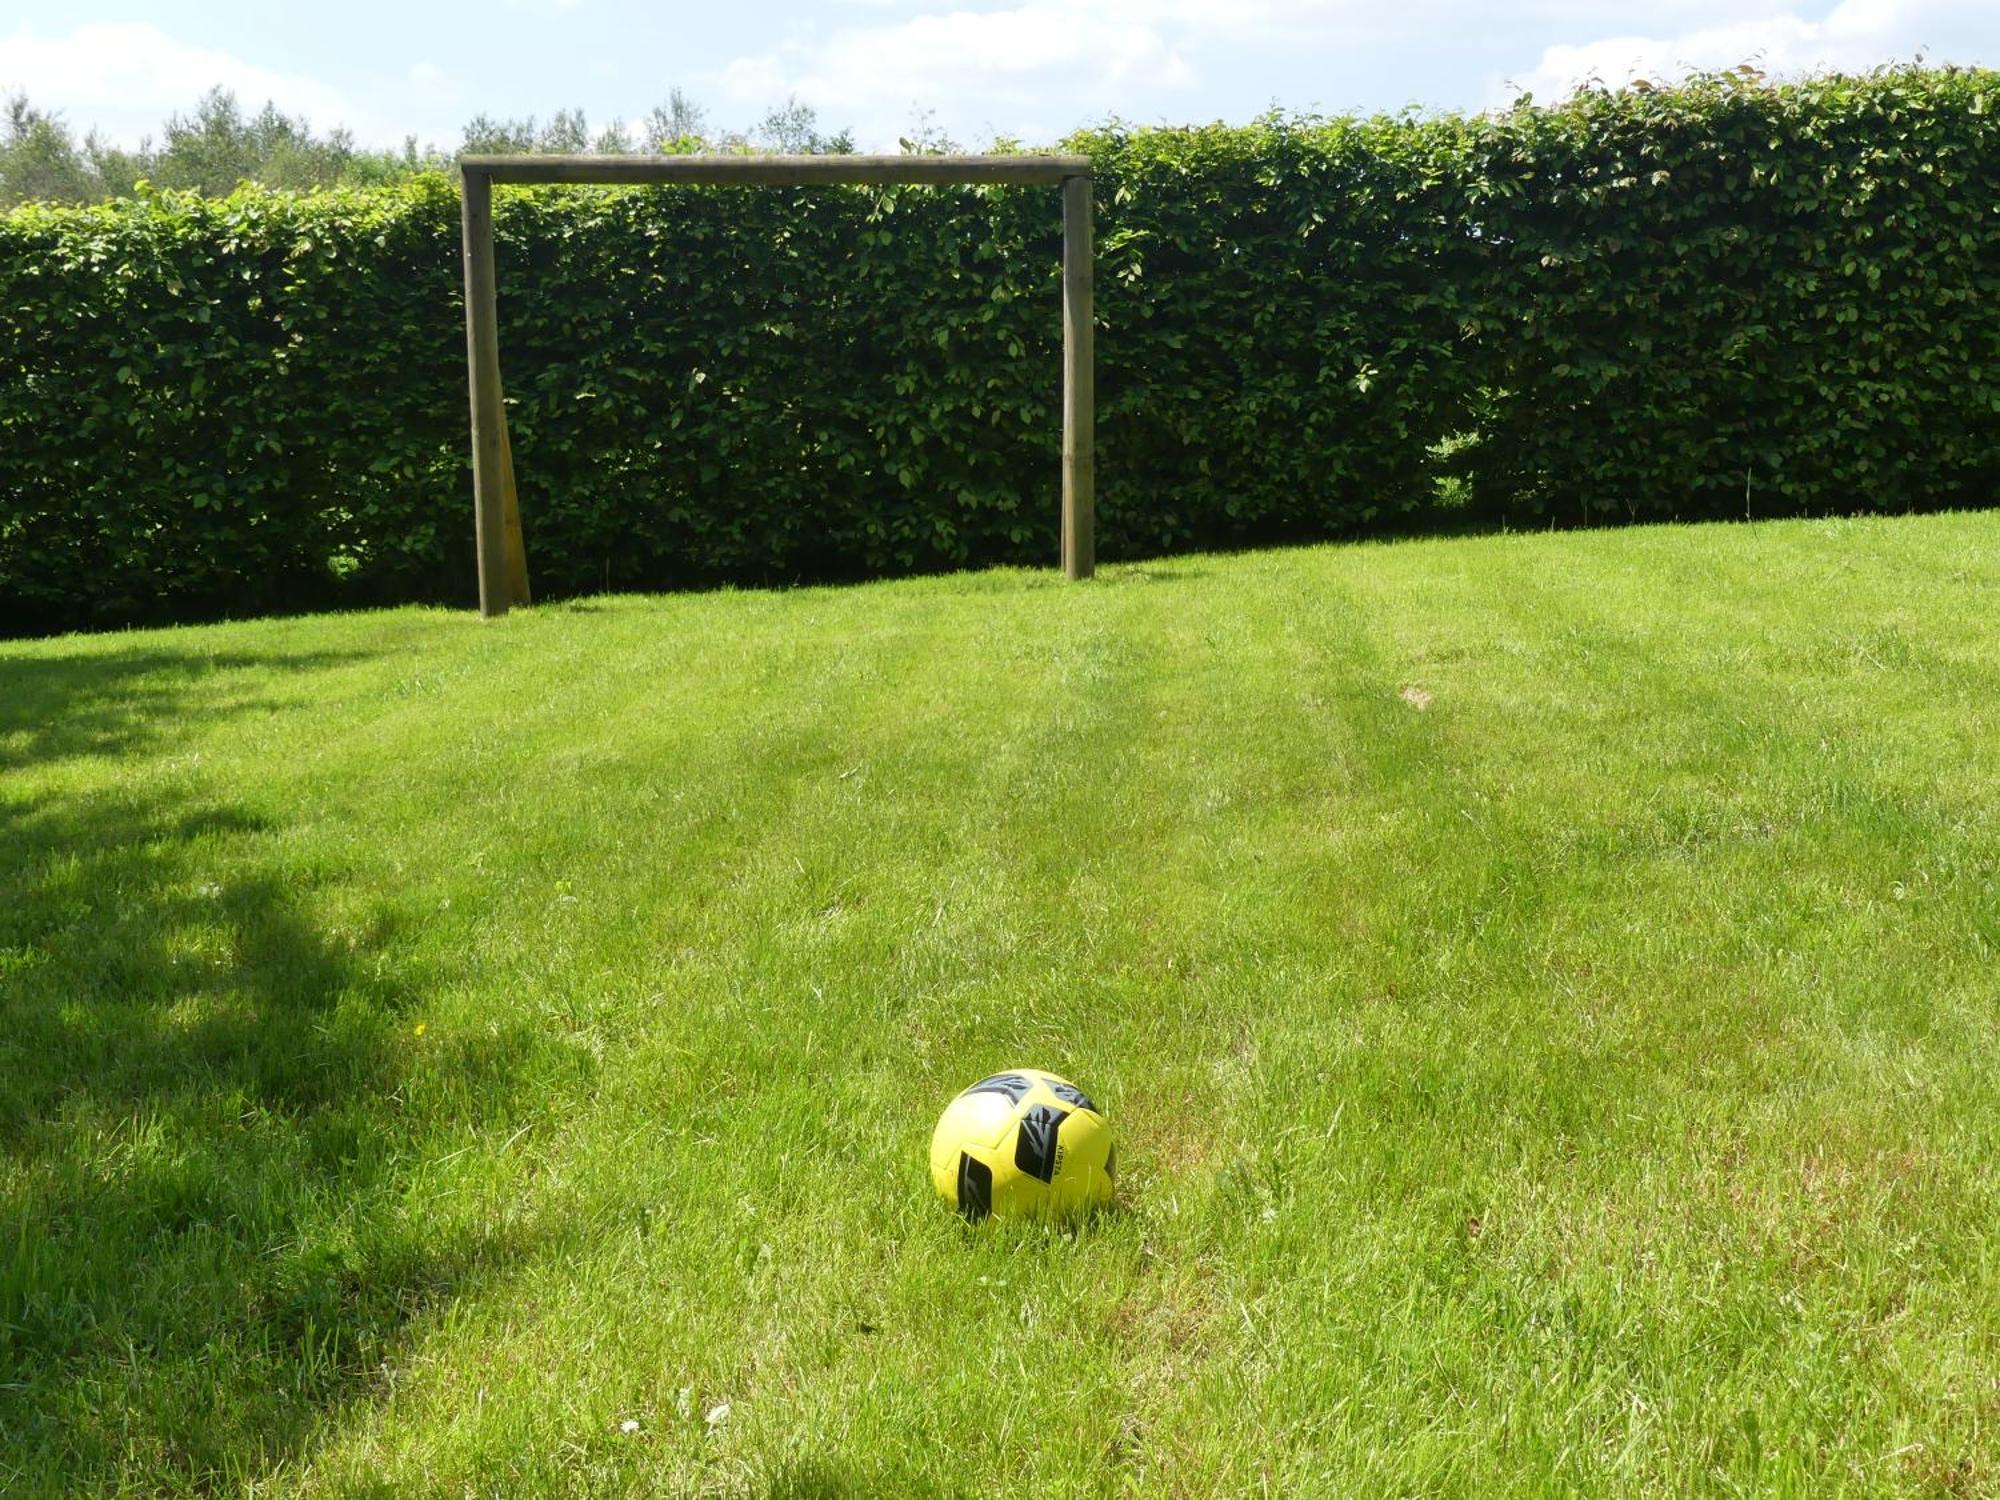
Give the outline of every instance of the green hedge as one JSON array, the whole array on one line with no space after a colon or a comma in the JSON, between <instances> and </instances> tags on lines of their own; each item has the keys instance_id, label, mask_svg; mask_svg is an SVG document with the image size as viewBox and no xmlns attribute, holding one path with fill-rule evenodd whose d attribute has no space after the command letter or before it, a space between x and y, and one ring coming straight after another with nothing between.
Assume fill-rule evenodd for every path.
<instances>
[{"instance_id":1,"label":"green hedge","mask_svg":"<svg viewBox=\"0 0 2000 1500\"><path fill-rule=\"evenodd\" d=\"M1561 111L1523 111L1481 127L1472 145L1472 214L1485 230L1476 294L1481 366L1476 480L1493 509L1572 522L1990 505L2000 466L2000 74L1910 70L1775 89L1715 79L1682 90L1583 96Z\"/></svg>"},{"instance_id":2,"label":"green hedge","mask_svg":"<svg viewBox=\"0 0 2000 1500\"><path fill-rule=\"evenodd\" d=\"M1471 119L1269 120L1247 128L1091 132L1070 142L1097 162L1100 548L1108 557L1447 524L1552 524L1989 504L2000 458L2000 74L1906 69L1774 88L1740 75ZM999 561L1050 562L1056 546L1060 207L1052 189L986 190L529 190L499 194L502 354L532 569L539 592L845 577ZM0 629L40 629L405 599L470 600L473 591L456 195L440 178L401 189L295 197L247 190L220 202L169 194L80 211L28 208L0 220Z\"/></svg>"}]
</instances>

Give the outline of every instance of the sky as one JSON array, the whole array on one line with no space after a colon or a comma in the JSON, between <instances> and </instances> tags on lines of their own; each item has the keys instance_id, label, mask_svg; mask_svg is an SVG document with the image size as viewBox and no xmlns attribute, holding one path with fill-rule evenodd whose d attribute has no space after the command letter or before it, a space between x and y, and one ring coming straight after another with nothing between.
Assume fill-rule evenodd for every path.
<instances>
[{"instance_id":1,"label":"sky","mask_svg":"<svg viewBox=\"0 0 2000 1500\"><path fill-rule=\"evenodd\" d=\"M889 149L922 122L975 150L1002 138L1033 147L1114 117L1132 124L1244 121L1270 108L1337 113L1417 108L1475 110L1506 104L1525 90L1546 101L1593 77L1608 83L1750 62L1774 73L1860 68L1921 55L1934 62L2000 65L2000 0L1509 0L825 0L712 0L699 6L624 0L347 0L337 6L259 0L0 0L0 93L23 93L73 126L129 146L220 83L253 108L269 100L320 129L345 124L365 146L458 145L463 123L474 115L537 116L580 106L594 125L640 118L676 85L708 111L711 126L742 129L792 97L815 107L824 129L852 128L861 149Z\"/></svg>"}]
</instances>

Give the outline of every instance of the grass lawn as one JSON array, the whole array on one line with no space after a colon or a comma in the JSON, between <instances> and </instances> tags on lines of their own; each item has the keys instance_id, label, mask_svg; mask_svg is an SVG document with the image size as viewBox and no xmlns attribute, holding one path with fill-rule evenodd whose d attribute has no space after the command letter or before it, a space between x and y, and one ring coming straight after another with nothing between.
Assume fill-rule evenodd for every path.
<instances>
[{"instance_id":1,"label":"grass lawn","mask_svg":"<svg viewBox=\"0 0 2000 1500\"><path fill-rule=\"evenodd\" d=\"M2000 1482L2000 514L1459 540L1200 558L1110 569L1089 587L1021 571L793 593L599 599L507 619L416 609L0 646L0 1490L366 1494L1840 1494L1977 1495ZM1122 1207L1078 1232L962 1225L931 1196L924 1155L936 1111L973 1078L1018 1063L1064 1071L1100 1099L1119 1131Z\"/></svg>"}]
</instances>

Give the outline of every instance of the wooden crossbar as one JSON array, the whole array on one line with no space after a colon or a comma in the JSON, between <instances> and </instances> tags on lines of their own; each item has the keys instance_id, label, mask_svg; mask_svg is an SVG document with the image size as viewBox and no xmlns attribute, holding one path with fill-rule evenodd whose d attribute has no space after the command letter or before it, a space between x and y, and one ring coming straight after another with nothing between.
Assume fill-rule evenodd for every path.
<instances>
[{"instance_id":1,"label":"wooden crossbar","mask_svg":"<svg viewBox=\"0 0 2000 1500\"><path fill-rule=\"evenodd\" d=\"M704 154L679 156L645 155L471 155L459 158L462 172L482 174L495 183L532 184L836 185L871 184L962 185L999 184L1059 184L1068 178L1092 175L1088 157L1045 155L861 155L771 156Z\"/></svg>"}]
</instances>

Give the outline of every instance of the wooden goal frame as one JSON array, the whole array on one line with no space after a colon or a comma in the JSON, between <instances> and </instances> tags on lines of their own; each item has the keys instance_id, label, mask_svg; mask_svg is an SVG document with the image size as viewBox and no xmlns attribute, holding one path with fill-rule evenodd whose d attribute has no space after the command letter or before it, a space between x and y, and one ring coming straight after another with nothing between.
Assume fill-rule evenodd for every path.
<instances>
[{"instance_id":1,"label":"wooden goal frame","mask_svg":"<svg viewBox=\"0 0 2000 1500\"><path fill-rule=\"evenodd\" d=\"M491 619L531 600L500 377L492 192L495 183L539 184L829 185L880 184L957 185L1044 184L1061 186L1063 212L1063 417L1061 497L1061 565L1070 580L1089 578L1094 569L1094 374L1091 165L1088 157L1044 155L842 156L468 156L460 157L465 298L476 537L481 614Z\"/></svg>"}]
</instances>

